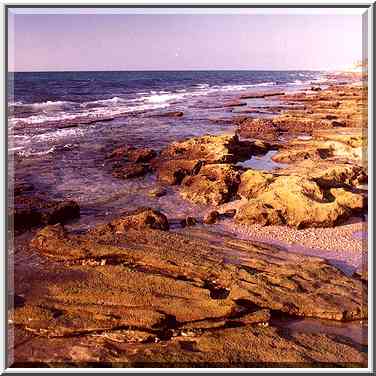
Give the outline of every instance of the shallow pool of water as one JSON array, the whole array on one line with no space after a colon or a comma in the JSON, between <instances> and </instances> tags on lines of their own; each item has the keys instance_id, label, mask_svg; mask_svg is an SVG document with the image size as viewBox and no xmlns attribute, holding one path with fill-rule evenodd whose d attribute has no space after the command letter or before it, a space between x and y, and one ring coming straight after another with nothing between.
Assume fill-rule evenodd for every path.
<instances>
[{"instance_id":1,"label":"shallow pool of water","mask_svg":"<svg viewBox=\"0 0 376 376\"><path fill-rule=\"evenodd\" d=\"M266 154L262 155L252 156L252 158L242 162L238 162L237 165L246 168L250 168L258 170L262 170L271 171L278 168L283 168L287 165L282 163L277 163L272 160L272 157L279 151L273 150L269 150Z\"/></svg>"}]
</instances>

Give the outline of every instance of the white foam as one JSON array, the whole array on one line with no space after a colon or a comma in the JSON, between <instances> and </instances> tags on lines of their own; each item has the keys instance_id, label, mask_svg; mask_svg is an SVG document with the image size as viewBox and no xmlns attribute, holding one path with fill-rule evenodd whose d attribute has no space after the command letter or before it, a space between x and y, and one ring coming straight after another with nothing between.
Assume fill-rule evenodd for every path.
<instances>
[{"instance_id":1,"label":"white foam","mask_svg":"<svg viewBox=\"0 0 376 376\"><path fill-rule=\"evenodd\" d=\"M253 85L257 87L258 86L273 86L277 84L273 81L269 82L267 82Z\"/></svg>"},{"instance_id":2,"label":"white foam","mask_svg":"<svg viewBox=\"0 0 376 376\"><path fill-rule=\"evenodd\" d=\"M165 97L159 100L157 95L146 103L132 106L127 105L92 108L89 110L82 110L79 112L62 112L51 114L47 114L45 113L31 116L24 118L14 118L9 120L9 124L12 126L21 127L34 124L39 125L47 123L57 123L61 124L72 123L78 123L76 124L105 120L114 117L125 115L130 112L150 110L167 107L170 104L162 102L167 100ZM150 99L150 96L145 98ZM140 103L140 100L136 101Z\"/></svg>"},{"instance_id":3,"label":"white foam","mask_svg":"<svg viewBox=\"0 0 376 376\"><path fill-rule=\"evenodd\" d=\"M159 94L161 95L156 94L146 97L142 97L142 99L149 103L161 103L179 99L182 99L184 96L184 94L174 94L168 93L170 94Z\"/></svg>"},{"instance_id":4,"label":"white foam","mask_svg":"<svg viewBox=\"0 0 376 376\"><path fill-rule=\"evenodd\" d=\"M52 147L46 150L37 152L36 151L28 150L30 151L23 150L19 152L15 153L19 156L23 157L38 156L45 155L53 153L56 149L55 145L54 147L53 145Z\"/></svg>"},{"instance_id":5,"label":"white foam","mask_svg":"<svg viewBox=\"0 0 376 376\"><path fill-rule=\"evenodd\" d=\"M307 84L309 83L307 81L303 81L298 79L296 80L295 80L292 82L287 83L287 85L296 86Z\"/></svg>"},{"instance_id":6,"label":"white foam","mask_svg":"<svg viewBox=\"0 0 376 376\"><path fill-rule=\"evenodd\" d=\"M60 129L40 134L32 136L32 141L35 142L46 142L59 140L63 138L69 137L70 139L73 137L79 137L83 135L84 133L82 129L78 128L73 129L69 128L67 129Z\"/></svg>"},{"instance_id":7,"label":"white foam","mask_svg":"<svg viewBox=\"0 0 376 376\"><path fill-rule=\"evenodd\" d=\"M22 101L18 101L14 102L10 101L9 103L8 101L8 106L18 106L23 105L23 102Z\"/></svg>"},{"instance_id":8,"label":"white foam","mask_svg":"<svg viewBox=\"0 0 376 376\"><path fill-rule=\"evenodd\" d=\"M210 85L206 83L200 83L202 84L198 84L194 85L195 87L202 88L206 88L210 87Z\"/></svg>"},{"instance_id":9,"label":"white foam","mask_svg":"<svg viewBox=\"0 0 376 376\"><path fill-rule=\"evenodd\" d=\"M20 107L25 106L25 110L39 111L28 117L17 117L11 118L9 122L10 128L30 125L53 124L78 124L111 119L111 118L123 116L130 112L145 111L163 108L170 106L171 102L177 102L190 97L205 96L221 92L237 92L247 90L250 88L273 86L277 84L273 81L268 81L255 84L233 85L217 85L211 86L207 83L201 83L193 85L190 89L180 89L173 92L165 90L145 92L138 92L139 98L128 99L115 96L111 98L81 103L64 101L48 101L39 103L27 104L18 104ZM286 85L301 85L308 82L296 80Z\"/></svg>"},{"instance_id":10,"label":"white foam","mask_svg":"<svg viewBox=\"0 0 376 376\"><path fill-rule=\"evenodd\" d=\"M80 104L80 107L86 107L99 104L102 105L106 105L104 106L110 105L110 106L126 102L126 100L122 98L116 96L114 97L109 99L92 101L88 102L83 102L85 103Z\"/></svg>"}]
</instances>

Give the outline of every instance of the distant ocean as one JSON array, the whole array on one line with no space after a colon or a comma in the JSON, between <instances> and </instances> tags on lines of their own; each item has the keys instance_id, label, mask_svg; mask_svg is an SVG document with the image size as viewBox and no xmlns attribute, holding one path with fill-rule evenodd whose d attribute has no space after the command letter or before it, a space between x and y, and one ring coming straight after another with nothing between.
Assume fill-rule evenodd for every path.
<instances>
[{"instance_id":1,"label":"distant ocean","mask_svg":"<svg viewBox=\"0 0 376 376\"><path fill-rule=\"evenodd\" d=\"M106 117L119 117L128 112L150 110L170 107L174 104L190 101L203 97L238 92L257 87L262 88L274 88L285 86L297 87L318 80L321 72L303 71L169 71L137 72L56 72L34 73L15 73L9 75L9 88L12 98L9 104L12 118L10 125L24 124L37 124L72 121L79 122Z\"/></svg>"},{"instance_id":2,"label":"distant ocean","mask_svg":"<svg viewBox=\"0 0 376 376\"><path fill-rule=\"evenodd\" d=\"M104 198L110 202L109 209L114 213L114 206L125 207L148 204L149 199L143 190L149 189L148 177L131 181L123 181L112 177L103 167L105 155L115 147L124 144L140 147L151 147L158 150L170 142L204 134L234 133L234 126L226 120L231 118L245 107L229 108L222 105L227 101L233 100L244 92L277 91L295 91L310 87L314 83L326 84L323 72L303 71L151 71L147 72L129 71L125 72L71 72L9 73L8 128L8 153L15 158L17 174L52 196L76 199L84 210L99 210ZM257 108L267 105L263 99L247 100L248 107ZM184 115L178 118L154 116L168 111L181 111ZM169 201L162 208L168 211ZM267 102L278 104L277 99Z\"/></svg>"}]
</instances>

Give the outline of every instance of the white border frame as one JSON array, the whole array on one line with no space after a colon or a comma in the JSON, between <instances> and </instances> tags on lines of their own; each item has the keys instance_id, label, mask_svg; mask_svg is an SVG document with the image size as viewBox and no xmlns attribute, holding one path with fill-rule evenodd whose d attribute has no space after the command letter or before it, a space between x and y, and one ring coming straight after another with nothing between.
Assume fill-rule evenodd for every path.
<instances>
[{"instance_id":1,"label":"white border frame","mask_svg":"<svg viewBox=\"0 0 376 376\"><path fill-rule=\"evenodd\" d=\"M184 373L200 372L209 373L313 373L329 372L334 373L372 373L374 365L373 308L374 301L373 280L373 266L374 259L372 250L374 242L372 229L368 234L368 266L369 270L368 289L369 312L368 327L369 350L368 355L368 368L193 368L70 368L6 368L6 358L7 345L4 340L0 342L0 353L2 354L0 366L1 373L56 373ZM373 82L374 54L373 37L374 33L373 18L375 4L369 1L356 2L345 0L331 0L330 5L325 1L308 1L291 0L287 3L280 1L252 3L246 0L238 0L233 4L219 0L207 0L203 2L199 0L192 0L188 3L179 3L173 0L166 0L162 2L155 0L150 0L146 2L138 1L127 2L116 0L112 0L110 4L106 4L99 0L83 0L79 1L65 0L64 3L57 3L52 6L75 6L104 5L108 6L137 5L141 8L145 5L170 5L189 6L193 5L210 6L220 5L235 6L271 6L275 5L298 6L341 6L350 5L361 6L369 6L369 9L362 9L368 18L368 87L369 91L368 100L368 158L370 167L373 160L373 141L374 137L373 126ZM23 5L28 8L37 5L51 5L51 1L41 0L34 4L23 1L6 1L0 0L2 21L5 26L6 9L4 5ZM374 189L373 184L374 176L372 167L369 171L369 180L373 183L369 184L369 212L368 216L369 228L373 229L373 205ZM3 310L0 308L2 323L0 338L6 339L6 296L5 285L1 292ZM1 120L4 124L1 139L4 151L6 152L6 129L5 109L3 106ZM7 246L4 240L5 249L1 254L1 263L3 276L7 279L6 266ZM1 49L4 64L8 55L5 49L5 29L1 28ZM6 215L6 184L2 186L4 190L0 203L0 207ZM1 87L0 96L5 104L5 83ZM2 239L6 239L5 223L1 228L0 233ZM5 177L7 166L1 162L1 174ZM288 10L292 8L279 8L278 11ZM299 10L311 12L314 8L308 10L303 8ZM2 157L6 162L5 152ZM231 10L227 7L226 12Z\"/></svg>"}]
</instances>

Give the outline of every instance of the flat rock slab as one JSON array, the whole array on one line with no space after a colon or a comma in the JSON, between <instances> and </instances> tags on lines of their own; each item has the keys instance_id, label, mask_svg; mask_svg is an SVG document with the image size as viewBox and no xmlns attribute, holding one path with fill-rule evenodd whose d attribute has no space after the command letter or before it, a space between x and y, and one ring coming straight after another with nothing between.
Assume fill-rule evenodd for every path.
<instances>
[{"instance_id":1,"label":"flat rock slab","mask_svg":"<svg viewBox=\"0 0 376 376\"><path fill-rule=\"evenodd\" d=\"M251 306L281 311L291 315L343 320L363 319L366 315L366 305L364 301L364 287L360 281L346 276L340 271L321 259L292 254L278 248L245 242L230 238L221 246L216 246L205 240L161 230L124 228L115 225L119 220L107 226L101 226L84 235L72 235L52 225L39 232L31 243L40 252L61 261L67 261L71 268L89 275L82 281L73 279L65 283L53 283L51 299L60 299L66 303L70 301L83 304L102 304L153 309L173 317L179 324L211 317L226 317L239 307L238 301L248 301ZM247 262L239 265L224 263L224 253L247 253Z\"/></svg>"},{"instance_id":2,"label":"flat rock slab","mask_svg":"<svg viewBox=\"0 0 376 376\"><path fill-rule=\"evenodd\" d=\"M142 364L167 364L174 362L181 364L224 364L235 367L237 363L257 364L263 362L363 362L363 352L345 339L318 334L283 334L273 327L267 327L270 316L277 312L295 316L344 320L363 319L367 317L366 285L357 278L348 277L322 259L290 253L279 247L258 243L252 243L225 236L220 240L207 231L192 227L185 233L169 233L165 217L161 213L148 209L141 209L106 224L98 226L82 234L69 233L60 224L48 226L37 233L31 243L40 256L50 258L52 262L35 273L16 275L23 280L17 283L17 296L21 297L10 311L10 319L17 329L31 337L28 348L17 347L17 362L25 360L46 363L63 361L75 364L89 362L123 363L138 366ZM111 352L106 344L119 346ZM63 355L61 347L73 349ZM277 342L280 350L273 351ZM42 344L46 351L40 351Z\"/></svg>"},{"instance_id":3,"label":"flat rock slab","mask_svg":"<svg viewBox=\"0 0 376 376\"><path fill-rule=\"evenodd\" d=\"M135 330L117 330L91 335L61 338L47 338L36 336L17 327L18 346L15 355L15 366L59 367L63 366L78 367L209 367L247 367L251 368L258 367L367 367L367 355L360 347L353 344L345 337L334 335L312 334L261 326L246 326L237 328L213 329L200 334L191 334L179 335L168 340L159 340L148 333ZM24 340L26 334L28 341Z\"/></svg>"},{"instance_id":4,"label":"flat rock slab","mask_svg":"<svg viewBox=\"0 0 376 376\"><path fill-rule=\"evenodd\" d=\"M244 137L250 137L272 139L276 139L282 135L287 136L291 136L291 134L314 134L324 129L335 134L336 129L351 128L366 129L367 125L367 89L363 87L357 87L349 85L344 85L340 86L332 85L327 89L319 91L301 92L290 94L278 95L277 97L282 103L293 104L304 104L304 108L291 110L287 108L278 115L270 119L245 119L239 124L238 133ZM337 141L344 138L337 137ZM248 99L252 96L246 96Z\"/></svg>"}]
</instances>

